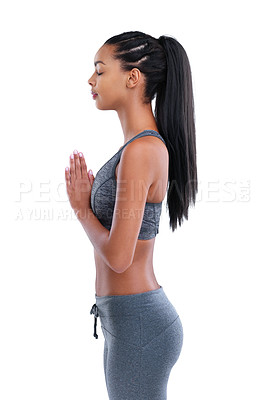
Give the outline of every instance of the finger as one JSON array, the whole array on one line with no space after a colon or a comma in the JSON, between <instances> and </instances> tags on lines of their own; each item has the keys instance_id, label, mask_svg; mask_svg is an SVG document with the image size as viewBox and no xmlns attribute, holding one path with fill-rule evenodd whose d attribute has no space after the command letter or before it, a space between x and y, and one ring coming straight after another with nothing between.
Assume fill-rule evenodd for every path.
<instances>
[{"instance_id":1,"label":"finger","mask_svg":"<svg viewBox=\"0 0 265 400\"><path fill-rule=\"evenodd\" d=\"M83 153L79 153L80 164L81 168L81 174L82 178L87 178L87 168L86 163L84 158Z\"/></svg>"},{"instance_id":2,"label":"finger","mask_svg":"<svg viewBox=\"0 0 265 400\"><path fill-rule=\"evenodd\" d=\"M93 185L94 179L95 179L91 170L90 169L87 173L91 186Z\"/></svg>"},{"instance_id":3,"label":"finger","mask_svg":"<svg viewBox=\"0 0 265 400\"><path fill-rule=\"evenodd\" d=\"M75 169L75 173L76 179L81 179L81 169L80 165L79 156L77 150L75 150L74 153Z\"/></svg>"},{"instance_id":4,"label":"finger","mask_svg":"<svg viewBox=\"0 0 265 400\"><path fill-rule=\"evenodd\" d=\"M65 170L65 176L66 184L67 192L70 188L71 184L70 176L70 172L69 167L66 167Z\"/></svg>"},{"instance_id":5,"label":"finger","mask_svg":"<svg viewBox=\"0 0 265 400\"><path fill-rule=\"evenodd\" d=\"M71 182L72 184L75 180L76 179L75 174L75 167L74 156L72 153L70 156L70 176Z\"/></svg>"}]
</instances>

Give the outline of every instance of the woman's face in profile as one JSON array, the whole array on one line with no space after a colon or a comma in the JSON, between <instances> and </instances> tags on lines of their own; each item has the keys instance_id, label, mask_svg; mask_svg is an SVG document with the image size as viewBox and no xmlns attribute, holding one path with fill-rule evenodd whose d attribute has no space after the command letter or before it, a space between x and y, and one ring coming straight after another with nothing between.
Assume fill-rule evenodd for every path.
<instances>
[{"instance_id":1,"label":"woman's face in profile","mask_svg":"<svg viewBox=\"0 0 265 400\"><path fill-rule=\"evenodd\" d=\"M128 71L127 73L121 70L120 65L120 61L116 60L112 57L114 46L108 45L103 45L95 55L94 62L95 71L89 79L88 82L91 86L91 90L97 94L94 98L97 108L103 110L117 110L123 105L126 100L126 81L128 78ZM93 100L92 94L91 96Z\"/></svg>"}]
</instances>

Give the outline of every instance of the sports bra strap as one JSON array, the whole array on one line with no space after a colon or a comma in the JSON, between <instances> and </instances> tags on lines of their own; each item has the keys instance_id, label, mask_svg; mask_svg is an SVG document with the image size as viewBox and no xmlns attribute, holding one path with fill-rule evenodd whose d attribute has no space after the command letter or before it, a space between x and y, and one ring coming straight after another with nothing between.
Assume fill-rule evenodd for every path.
<instances>
[{"instance_id":1,"label":"sports bra strap","mask_svg":"<svg viewBox=\"0 0 265 400\"><path fill-rule=\"evenodd\" d=\"M159 133L153 130L144 130L132 138L119 149L119 151L122 151L128 144L134 140L139 137L146 136L155 136L161 139L164 143L166 145L165 141Z\"/></svg>"}]
</instances>

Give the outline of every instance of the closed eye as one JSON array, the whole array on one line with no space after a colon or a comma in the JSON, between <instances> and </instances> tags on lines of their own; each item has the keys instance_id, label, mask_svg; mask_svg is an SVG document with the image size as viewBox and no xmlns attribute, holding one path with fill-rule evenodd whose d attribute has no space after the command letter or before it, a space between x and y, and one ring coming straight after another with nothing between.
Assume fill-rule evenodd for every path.
<instances>
[{"instance_id":1,"label":"closed eye","mask_svg":"<svg viewBox=\"0 0 265 400\"><path fill-rule=\"evenodd\" d=\"M97 75L102 75L104 73L98 73L97 71Z\"/></svg>"}]
</instances>

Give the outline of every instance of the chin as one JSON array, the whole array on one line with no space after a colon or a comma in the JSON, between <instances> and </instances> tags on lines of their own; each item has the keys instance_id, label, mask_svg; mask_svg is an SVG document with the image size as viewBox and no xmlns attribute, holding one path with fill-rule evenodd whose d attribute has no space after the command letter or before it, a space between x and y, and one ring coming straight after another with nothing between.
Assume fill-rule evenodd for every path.
<instances>
[{"instance_id":1,"label":"chin","mask_svg":"<svg viewBox=\"0 0 265 400\"><path fill-rule=\"evenodd\" d=\"M97 109L102 110L114 110L116 109L112 106L110 105L106 105L97 103L96 104Z\"/></svg>"},{"instance_id":2,"label":"chin","mask_svg":"<svg viewBox=\"0 0 265 400\"><path fill-rule=\"evenodd\" d=\"M101 98L97 97L97 99L95 100L97 109L102 110L112 110L117 111L118 107L119 109L119 104L122 102L119 100L116 99L118 98L109 99L107 100L104 95L105 101Z\"/></svg>"}]
</instances>

